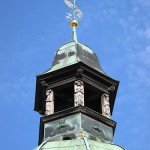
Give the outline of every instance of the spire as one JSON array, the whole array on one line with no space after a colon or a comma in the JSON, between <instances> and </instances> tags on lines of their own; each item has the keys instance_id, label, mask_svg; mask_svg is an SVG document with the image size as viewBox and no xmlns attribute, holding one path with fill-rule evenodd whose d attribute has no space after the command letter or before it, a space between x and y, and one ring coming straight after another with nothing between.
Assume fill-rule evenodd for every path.
<instances>
[{"instance_id":1,"label":"spire","mask_svg":"<svg viewBox=\"0 0 150 150\"><path fill-rule=\"evenodd\" d=\"M70 27L71 27L73 31L72 32L72 42L73 40L76 44L77 42L77 37L76 28L77 28L79 24L78 20L82 17L83 14L80 9L78 9L76 4L76 0L73 0L73 3L70 2L70 0L64 0L64 1L72 10L72 12L71 13L67 13L67 14L66 18L70 20Z\"/></svg>"}]
</instances>

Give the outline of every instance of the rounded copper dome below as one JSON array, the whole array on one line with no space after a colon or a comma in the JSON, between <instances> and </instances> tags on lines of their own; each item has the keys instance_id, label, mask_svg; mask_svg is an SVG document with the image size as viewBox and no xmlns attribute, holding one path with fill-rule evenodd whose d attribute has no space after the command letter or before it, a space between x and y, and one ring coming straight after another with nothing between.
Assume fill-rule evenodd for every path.
<instances>
[{"instance_id":1,"label":"rounded copper dome below","mask_svg":"<svg viewBox=\"0 0 150 150\"><path fill-rule=\"evenodd\" d=\"M53 149L59 150L57 149L62 150L89 150L87 149L92 150L124 150L123 148L117 145L113 144L106 143L94 141L92 140L87 140L86 143L84 139L73 139L75 140L71 140L57 141L53 141L45 143L40 149L41 150L55 150ZM89 145L89 148L87 148L87 145Z\"/></svg>"}]
</instances>

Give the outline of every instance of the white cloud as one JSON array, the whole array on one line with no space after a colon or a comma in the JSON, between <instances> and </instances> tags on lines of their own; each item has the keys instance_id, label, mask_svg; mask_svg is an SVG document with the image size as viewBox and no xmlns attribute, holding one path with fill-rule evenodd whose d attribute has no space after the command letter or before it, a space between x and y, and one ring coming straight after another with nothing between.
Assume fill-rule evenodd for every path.
<instances>
[{"instance_id":1,"label":"white cloud","mask_svg":"<svg viewBox=\"0 0 150 150\"><path fill-rule=\"evenodd\" d=\"M134 54L130 54L133 55L129 58L129 62L131 62L127 64L129 64L127 68L128 74L128 79L131 87L137 87L141 85L150 86L150 79L149 81L150 77L150 46L146 46L145 49L139 52L138 51Z\"/></svg>"},{"instance_id":2,"label":"white cloud","mask_svg":"<svg viewBox=\"0 0 150 150\"><path fill-rule=\"evenodd\" d=\"M2 94L1 95L1 100L0 102L1 106L7 104L5 105L10 105L14 104L16 105L31 104L34 100L33 95L34 95L33 91L34 85L35 87L33 80L33 78L27 76L25 77L22 76L16 80L13 80L9 81L11 80L1 82L0 90Z\"/></svg>"},{"instance_id":3,"label":"white cloud","mask_svg":"<svg viewBox=\"0 0 150 150\"><path fill-rule=\"evenodd\" d=\"M141 61L141 63L145 64L145 65L149 65L149 67L150 67L150 45L145 47L145 49L143 51L140 51L140 53L137 54L137 58L139 58L140 61ZM150 69L150 68L149 68Z\"/></svg>"},{"instance_id":4,"label":"white cloud","mask_svg":"<svg viewBox=\"0 0 150 150\"><path fill-rule=\"evenodd\" d=\"M132 0L132 2L136 5L138 5L145 8L145 7L149 7L150 5L150 1L148 0Z\"/></svg>"},{"instance_id":5,"label":"white cloud","mask_svg":"<svg viewBox=\"0 0 150 150\"><path fill-rule=\"evenodd\" d=\"M143 37L147 39L150 39L150 28L146 28L145 30L142 29L137 31L137 34L141 37Z\"/></svg>"}]
</instances>

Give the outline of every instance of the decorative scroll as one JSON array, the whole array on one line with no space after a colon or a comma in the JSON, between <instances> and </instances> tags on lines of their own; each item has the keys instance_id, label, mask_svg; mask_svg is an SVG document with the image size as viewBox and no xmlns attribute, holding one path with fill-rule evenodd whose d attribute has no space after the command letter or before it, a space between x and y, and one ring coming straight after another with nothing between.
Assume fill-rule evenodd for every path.
<instances>
[{"instance_id":1,"label":"decorative scroll","mask_svg":"<svg viewBox=\"0 0 150 150\"><path fill-rule=\"evenodd\" d=\"M96 136L100 137L102 141L105 140L106 140L105 135L103 130L102 130L97 126L93 126L95 125L91 126L89 131L90 133L95 135Z\"/></svg>"},{"instance_id":2,"label":"decorative scroll","mask_svg":"<svg viewBox=\"0 0 150 150\"><path fill-rule=\"evenodd\" d=\"M101 98L102 114L102 115L108 118L110 118L110 108L109 95L105 93L105 94L102 95Z\"/></svg>"},{"instance_id":3,"label":"decorative scroll","mask_svg":"<svg viewBox=\"0 0 150 150\"><path fill-rule=\"evenodd\" d=\"M69 132L67 131L72 131L76 128L75 127L70 125L66 123L65 119L63 119L59 121L59 126L55 128L55 130L49 134L51 135L49 136L54 136L58 134L63 134Z\"/></svg>"},{"instance_id":4,"label":"decorative scroll","mask_svg":"<svg viewBox=\"0 0 150 150\"><path fill-rule=\"evenodd\" d=\"M84 83L82 81L78 80L79 81L75 81L74 88L74 106L79 106L80 105L84 106Z\"/></svg>"},{"instance_id":5,"label":"decorative scroll","mask_svg":"<svg viewBox=\"0 0 150 150\"><path fill-rule=\"evenodd\" d=\"M82 77L83 73L83 69L77 69L77 75L78 77Z\"/></svg>"},{"instance_id":6,"label":"decorative scroll","mask_svg":"<svg viewBox=\"0 0 150 150\"><path fill-rule=\"evenodd\" d=\"M50 89L46 91L46 94L47 98L46 99L46 103L45 108L46 106L45 110L45 114L46 116L50 115L54 113L54 94L53 90Z\"/></svg>"}]
</instances>

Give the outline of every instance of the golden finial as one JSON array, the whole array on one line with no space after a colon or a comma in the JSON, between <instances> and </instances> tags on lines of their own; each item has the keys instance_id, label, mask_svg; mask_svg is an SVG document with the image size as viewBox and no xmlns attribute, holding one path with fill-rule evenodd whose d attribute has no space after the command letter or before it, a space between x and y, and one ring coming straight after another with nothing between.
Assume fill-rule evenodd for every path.
<instances>
[{"instance_id":1,"label":"golden finial","mask_svg":"<svg viewBox=\"0 0 150 150\"><path fill-rule=\"evenodd\" d=\"M79 22L78 21L74 19L75 20L71 20L70 22L70 26L71 28L76 27L76 28L79 26Z\"/></svg>"}]
</instances>

